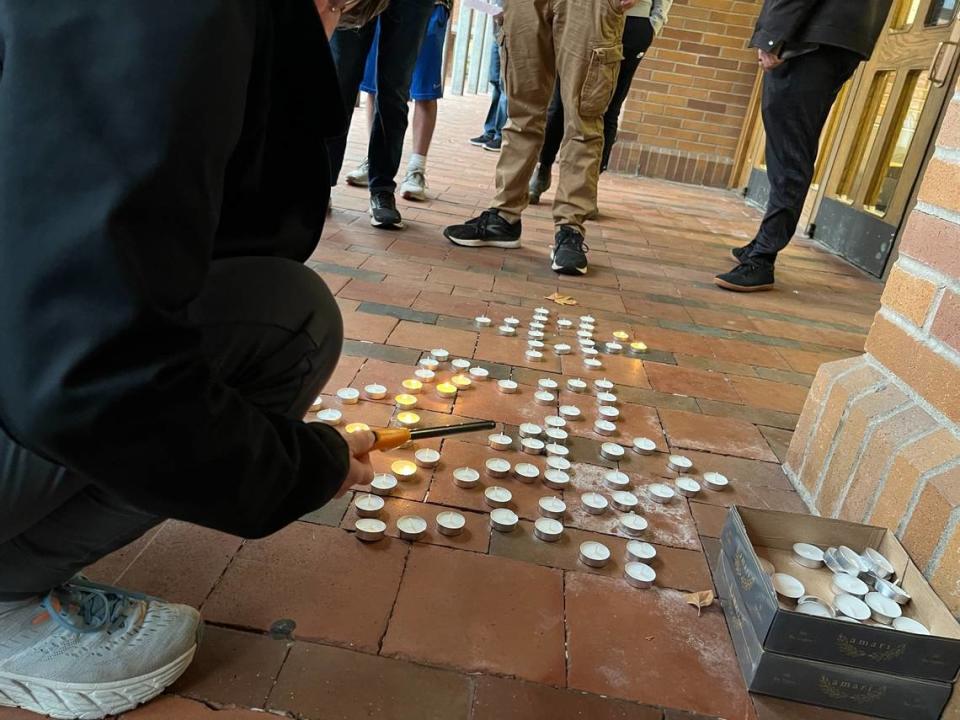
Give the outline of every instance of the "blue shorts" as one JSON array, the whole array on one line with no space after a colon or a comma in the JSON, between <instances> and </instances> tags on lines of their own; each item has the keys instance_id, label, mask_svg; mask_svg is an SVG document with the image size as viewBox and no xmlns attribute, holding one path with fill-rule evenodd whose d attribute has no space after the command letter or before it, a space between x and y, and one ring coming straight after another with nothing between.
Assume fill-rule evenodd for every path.
<instances>
[{"instance_id":1,"label":"blue shorts","mask_svg":"<svg viewBox=\"0 0 960 720\"><path fill-rule=\"evenodd\" d=\"M447 24L449 20L449 12L444 5L436 5L432 14L415 67L409 92L410 98L415 101L436 100L443 97L443 54ZM373 41L367 58L364 77L360 88L364 93L377 94L377 81L376 70L380 32L379 19Z\"/></svg>"}]
</instances>

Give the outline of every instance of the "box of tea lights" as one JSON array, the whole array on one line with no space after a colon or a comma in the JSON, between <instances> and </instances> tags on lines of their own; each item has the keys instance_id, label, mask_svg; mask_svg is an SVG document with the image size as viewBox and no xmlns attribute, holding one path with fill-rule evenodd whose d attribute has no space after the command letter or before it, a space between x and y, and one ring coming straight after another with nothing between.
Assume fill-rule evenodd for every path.
<instances>
[{"instance_id":1,"label":"box of tea lights","mask_svg":"<svg viewBox=\"0 0 960 720\"><path fill-rule=\"evenodd\" d=\"M737 653L762 654L812 663L840 674L846 683L860 676L864 687L885 687L886 702L869 711L860 700L837 691L832 705L817 687L808 687L812 695L801 697L785 694L788 683L777 684L759 692L891 718L939 717L960 671L960 625L927 582L894 535L885 529L820 517L735 507L730 510L721 538L719 593L747 626L740 635L757 643L752 651L738 645ZM924 700L918 702L916 692L922 693ZM764 660L768 669L774 661Z\"/></svg>"}]
</instances>

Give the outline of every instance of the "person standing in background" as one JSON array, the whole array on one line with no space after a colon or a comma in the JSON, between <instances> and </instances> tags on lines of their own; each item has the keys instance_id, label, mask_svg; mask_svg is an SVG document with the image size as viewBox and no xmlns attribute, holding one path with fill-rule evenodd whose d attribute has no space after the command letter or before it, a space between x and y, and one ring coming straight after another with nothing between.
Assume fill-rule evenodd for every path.
<instances>
[{"instance_id":1,"label":"person standing in background","mask_svg":"<svg viewBox=\"0 0 960 720\"><path fill-rule=\"evenodd\" d=\"M500 37L502 18L502 13L494 17L495 27L495 33L492 41L489 74L489 83L492 87L490 107L485 121L483 134L469 140L470 144L492 152L500 152L502 145L502 131L507 119L507 97L502 80L502 75L500 45Z\"/></svg>"},{"instance_id":2,"label":"person standing in background","mask_svg":"<svg viewBox=\"0 0 960 720\"><path fill-rule=\"evenodd\" d=\"M732 271L716 276L715 283L723 289L740 292L752 292L772 289L775 283L774 268L777 256L789 243L795 233L813 177L820 137L838 93L862 61L869 59L886 22L893 0L765 0L750 45L758 49L758 60L764 71L762 117L767 136L766 157L770 193L766 214L753 241L732 251L738 263Z\"/></svg>"},{"instance_id":3,"label":"person standing in background","mask_svg":"<svg viewBox=\"0 0 960 720\"><path fill-rule=\"evenodd\" d=\"M641 0L626 12L626 21L623 37L624 55L613 97L604 115L604 146L599 173L605 172L618 134L621 110L630 90L633 79L639 66L655 37L659 35L667 21L673 0ZM551 186L552 167L555 162L565 134L564 116L559 77L549 109L544 142L536 171L530 181L530 204L539 204L540 198ZM594 212L588 219L594 219L598 213Z\"/></svg>"},{"instance_id":4,"label":"person standing in background","mask_svg":"<svg viewBox=\"0 0 960 720\"><path fill-rule=\"evenodd\" d=\"M452 7L452 0L435 0L435 5L414 70L409 96L414 102L412 149L405 178L399 189L403 199L421 201L426 200L426 171L427 157L436 126L438 111L438 100L443 97L444 88L443 67L446 33ZM360 88L366 95L366 112L369 131L373 133L377 88L377 63L380 28L378 24L373 43L367 57L364 75ZM369 183L369 160L365 158L359 167L346 175L347 184L366 188Z\"/></svg>"},{"instance_id":5,"label":"person standing in background","mask_svg":"<svg viewBox=\"0 0 960 720\"><path fill-rule=\"evenodd\" d=\"M423 40L435 6L435 0L392 0L380 17L357 29L337 29L332 36L331 47L338 72L341 97L345 111L351 117L359 91L368 55L375 42L377 49L377 94L367 156L369 160L368 183L370 194L369 212L371 225L378 228L399 229L404 225L395 201L396 177L402 157L404 139L408 125L408 104L412 77ZM341 172L350 128L329 142L331 180L334 185Z\"/></svg>"}]
</instances>

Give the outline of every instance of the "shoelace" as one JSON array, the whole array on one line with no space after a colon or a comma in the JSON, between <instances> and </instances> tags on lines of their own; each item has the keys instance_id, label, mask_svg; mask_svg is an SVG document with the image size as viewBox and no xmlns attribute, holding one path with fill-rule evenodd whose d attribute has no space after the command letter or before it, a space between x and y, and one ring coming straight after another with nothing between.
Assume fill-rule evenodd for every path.
<instances>
[{"instance_id":1,"label":"shoelace","mask_svg":"<svg viewBox=\"0 0 960 720\"><path fill-rule=\"evenodd\" d=\"M74 579L63 586L49 593L40 604L58 624L69 631L81 634L93 633L103 630L110 632L117 630L124 625L134 602L149 599L146 595L130 592L80 579Z\"/></svg>"},{"instance_id":2,"label":"shoelace","mask_svg":"<svg viewBox=\"0 0 960 720\"><path fill-rule=\"evenodd\" d=\"M372 194L371 198L374 206L378 208L393 210L397 209L394 196L392 193L385 191L381 191Z\"/></svg>"},{"instance_id":3,"label":"shoelace","mask_svg":"<svg viewBox=\"0 0 960 720\"><path fill-rule=\"evenodd\" d=\"M406 177L406 181L414 180L417 184L426 187L427 185L424 171L419 169L408 170Z\"/></svg>"},{"instance_id":4,"label":"shoelace","mask_svg":"<svg viewBox=\"0 0 960 720\"><path fill-rule=\"evenodd\" d=\"M590 251L589 245L585 241L582 235L576 232L564 229L560 234L556 241L557 249L565 246L569 246L579 252L585 253Z\"/></svg>"},{"instance_id":5,"label":"shoelace","mask_svg":"<svg viewBox=\"0 0 960 720\"><path fill-rule=\"evenodd\" d=\"M480 217L466 221L466 225L476 228L478 238L486 238L489 234L489 229L491 224L501 219L498 213L492 210L482 211Z\"/></svg>"}]
</instances>

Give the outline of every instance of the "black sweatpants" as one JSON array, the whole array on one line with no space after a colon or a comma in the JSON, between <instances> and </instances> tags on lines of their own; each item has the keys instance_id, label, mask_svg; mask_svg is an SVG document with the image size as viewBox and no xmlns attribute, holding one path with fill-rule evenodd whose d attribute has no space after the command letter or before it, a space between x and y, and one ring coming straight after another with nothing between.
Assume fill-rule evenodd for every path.
<instances>
[{"instance_id":1,"label":"black sweatpants","mask_svg":"<svg viewBox=\"0 0 960 720\"><path fill-rule=\"evenodd\" d=\"M343 343L342 319L334 298L320 277L296 260L275 257L239 257L214 260L202 293L187 310L190 320L202 330L204 350L214 370L226 384L237 389L246 399L264 410L301 419L334 371ZM102 557L139 537L164 519L139 510L86 480L18 445L0 429L0 601L20 599L44 593Z\"/></svg>"},{"instance_id":2,"label":"black sweatpants","mask_svg":"<svg viewBox=\"0 0 960 720\"><path fill-rule=\"evenodd\" d=\"M765 76L762 99L762 117L767 136L766 145L766 161L770 192L768 207L756 237L751 255L771 261L788 245L796 230L813 177L821 134L839 92L861 62L861 56L851 51L833 46L822 46L817 50L788 60Z\"/></svg>"}]
</instances>

